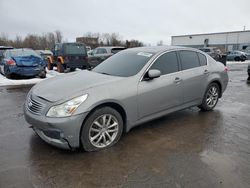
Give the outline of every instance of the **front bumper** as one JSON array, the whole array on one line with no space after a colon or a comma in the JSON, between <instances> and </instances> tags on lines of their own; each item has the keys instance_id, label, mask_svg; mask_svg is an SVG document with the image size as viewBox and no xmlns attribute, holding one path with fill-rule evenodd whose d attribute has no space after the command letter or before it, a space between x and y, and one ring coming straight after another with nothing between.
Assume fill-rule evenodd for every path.
<instances>
[{"instance_id":1,"label":"front bumper","mask_svg":"<svg viewBox=\"0 0 250 188\"><path fill-rule=\"evenodd\" d=\"M24 106L24 115L27 122L32 125L33 130L38 134L40 138L44 140L46 142L54 146L64 149L69 149L78 148L80 145L80 133L82 124L87 115L87 113L76 115L70 117L60 118L53 118L47 117L43 115L38 115L34 114L27 109L25 105Z\"/></svg>"}]
</instances>

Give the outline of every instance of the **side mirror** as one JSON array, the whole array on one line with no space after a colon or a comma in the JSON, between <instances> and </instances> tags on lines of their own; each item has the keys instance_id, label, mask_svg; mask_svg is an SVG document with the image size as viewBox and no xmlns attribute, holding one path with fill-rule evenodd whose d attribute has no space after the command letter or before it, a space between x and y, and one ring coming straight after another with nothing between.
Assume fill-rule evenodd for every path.
<instances>
[{"instance_id":1,"label":"side mirror","mask_svg":"<svg viewBox=\"0 0 250 188\"><path fill-rule=\"evenodd\" d=\"M157 78L161 76L161 71L156 69L151 69L153 70L149 70L148 73L148 78L151 79Z\"/></svg>"}]
</instances>

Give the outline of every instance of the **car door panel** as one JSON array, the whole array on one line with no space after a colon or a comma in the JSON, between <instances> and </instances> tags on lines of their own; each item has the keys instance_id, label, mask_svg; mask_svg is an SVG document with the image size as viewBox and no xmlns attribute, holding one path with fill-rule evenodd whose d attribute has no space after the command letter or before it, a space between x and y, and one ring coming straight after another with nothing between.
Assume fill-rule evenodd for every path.
<instances>
[{"instance_id":1,"label":"car door panel","mask_svg":"<svg viewBox=\"0 0 250 188\"><path fill-rule=\"evenodd\" d=\"M177 82L176 78L180 78L181 77L180 73L175 73L173 74L165 75L155 79L147 81L143 81L139 83L138 88L138 105L139 117L140 119L146 116L154 114L177 106L182 104L182 84L181 80Z\"/></svg>"}]
</instances>

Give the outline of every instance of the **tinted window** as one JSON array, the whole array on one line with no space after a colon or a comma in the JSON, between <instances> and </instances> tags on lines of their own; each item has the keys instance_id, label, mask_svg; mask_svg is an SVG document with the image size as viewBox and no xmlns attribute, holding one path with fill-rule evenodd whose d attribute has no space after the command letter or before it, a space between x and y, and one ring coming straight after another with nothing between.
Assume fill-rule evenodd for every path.
<instances>
[{"instance_id":1,"label":"tinted window","mask_svg":"<svg viewBox=\"0 0 250 188\"><path fill-rule=\"evenodd\" d=\"M200 53L198 53L198 55L200 62L201 67L202 66L207 65L207 61L206 56Z\"/></svg>"},{"instance_id":2,"label":"tinted window","mask_svg":"<svg viewBox=\"0 0 250 188\"><path fill-rule=\"evenodd\" d=\"M37 54L34 50L28 49L13 49L15 50L10 50L6 51L6 56L9 57L25 56L32 56L41 57L41 56Z\"/></svg>"},{"instance_id":3,"label":"tinted window","mask_svg":"<svg viewBox=\"0 0 250 188\"><path fill-rule=\"evenodd\" d=\"M107 74L117 76L127 77L132 76L138 73L145 65L151 58L151 57L155 54L151 53L140 52L132 50L126 50L118 53L110 57L104 61L92 70L92 71L104 74Z\"/></svg>"},{"instance_id":4,"label":"tinted window","mask_svg":"<svg viewBox=\"0 0 250 188\"><path fill-rule=\"evenodd\" d=\"M107 50L103 48L98 48L96 54L103 54L107 53Z\"/></svg>"},{"instance_id":5,"label":"tinted window","mask_svg":"<svg viewBox=\"0 0 250 188\"><path fill-rule=\"evenodd\" d=\"M66 54L75 55L84 55L86 54L86 50L85 46L81 45L82 44L73 43L71 44L66 44L65 47L65 52Z\"/></svg>"},{"instance_id":6,"label":"tinted window","mask_svg":"<svg viewBox=\"0 0 250 188\"><path fill-rule=\"evenodd\" d=\"M166 53L160 56L151 67L150 69L156 69L160 70L162 74L167 74L175 72L179 71L178 70L178 62L177 57L175 52L168 52L170 53Z\"/></svg>"},{"instance_id":7,"label":"tinted window","mask_svg":"<svg viewBox=\"0 0 250 188\"><path fill-rule=\"evenodd\" d=\"M196 52L188 51L180 51L179 53L181 61L182 69L183 70L189 69L201 66L199 64L199 60Z\"/></svg>"},{"instance_id":8,"label":"tinted window","mask_svg":"<svg viewBox=\"0 0 250 188\"><path fill-rule=\"evenodd\" d=\"M111 53L115 53L114 54L120 51L126 49L124 48L112 48Z\"/></svg>"}]
</instances>

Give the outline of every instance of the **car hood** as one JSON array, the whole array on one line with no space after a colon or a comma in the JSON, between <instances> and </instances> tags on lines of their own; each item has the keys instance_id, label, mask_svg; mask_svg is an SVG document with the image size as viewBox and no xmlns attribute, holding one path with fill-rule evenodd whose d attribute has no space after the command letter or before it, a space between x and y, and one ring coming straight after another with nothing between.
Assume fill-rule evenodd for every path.
<instances>
[{"instance_id":1,"label":"car hood","mask_svg":"<svg viewBox=\"0 0 250 188\"><path fill-rule=\"evenodd\" d=\"M93 72L92 71L82 70L84 71L79 71L72 73L70 73L52 78L43 81L34 86L32 90L32 96L33 94L41 98L51 102L55 102L61 100L71 98L78 95L84 94L83 91L91 88L100 86L106 84L124 79L123 77L111 76Z\"/></svg>"},{"instance_id":2,"label":"car hood","mask_svg":"<svg viewBox=\"0 0 250 188\"><path fill-rule=\"evenodd\" d=\"M12 58L16 63L19 66L37 66L41 64L42 64L42 59L38 57L34 56L18 56L16 57L12 57Z\"/></svg>"}]
</instances>

